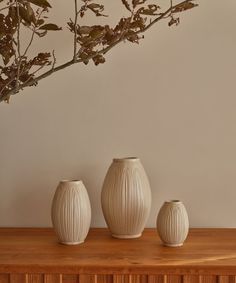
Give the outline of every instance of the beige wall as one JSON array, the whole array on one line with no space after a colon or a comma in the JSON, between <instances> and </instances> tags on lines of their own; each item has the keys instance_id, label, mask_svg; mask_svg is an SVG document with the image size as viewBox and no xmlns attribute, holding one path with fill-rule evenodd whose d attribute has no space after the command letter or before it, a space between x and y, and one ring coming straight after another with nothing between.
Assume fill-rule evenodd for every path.
<instances>
[{"instance_id":1,"label":"beige wall","mask_svg":"<svg viewBox=\"0 0 236 283\"><path fill-rule=\"evenodd\" d=\"M181 15L181 26L170 28L164 23L153 28L139 46L122 45L107 56L107 64L98 67L78 65L44 80L37 88L31 88L12 99L10 105L0 104L0 226L50 226L50 205L54 191L60 178L78 178L83 179L90 196L93 211L92 226L105 226L100 205L100 194L102 182L107 169L113 157L140 156L149 176L153 195L153 202L148 226L154 226L157 212L165 199L176 198L183 200L189 213L191 226L225 226L236 226L236 97L235 93L236 69L236 16L236 0L199 0L200 7ZM68 42L73 39L66 30L57 40L58 34L53 34L47 44L43 42L37 46L51 50L56 47L62 62L69 57L72 49ZM59 7L55 7L54 17L58 22L60 18L66 23L65 15L69 15L70 7L66 6L68 1L61 1ZM109 5L108 10L116 10L113 20L121 13L119 0L113 0Z\"/></svg>"}]
</instances>

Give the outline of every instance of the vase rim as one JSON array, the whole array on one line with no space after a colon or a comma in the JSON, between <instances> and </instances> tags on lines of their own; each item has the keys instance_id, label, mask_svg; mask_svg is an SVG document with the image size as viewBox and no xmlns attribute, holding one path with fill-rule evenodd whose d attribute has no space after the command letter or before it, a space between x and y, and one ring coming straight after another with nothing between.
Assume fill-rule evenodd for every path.
<instances>
[{"instance_id":1,"label":"vase rim","mask_svg":"<svg viewBox=\"0 0 236 283\"><path fill-rule=\"evenodd\" d=\"M82 181L77 179L67 180L69 179L64 179L59 182L61 183L73 183L77 184L82 183Z\"/></svg>"},{"instance_id":2,"label":"vase rim","mask_svg":"<svg viewBox=\"0 0 236 283\"><path fill-rule=\"evenodd\" d=\"M165 201L165 203L170 203L168 204L172 203L170 204L176 204L183 203L179 200L175 199L173 199Z\"/></svg>"},{"instance_id":3,"label":"vase rim","mask_svg":"<svg viewBox=\"0 0 236 283\"><path fill-rule=\"evenodd\" d=\"M123 158L115 158L114 157L113 162L133 162L141 160L137 157L125 157Z\"/></svg>"}]
</instances>

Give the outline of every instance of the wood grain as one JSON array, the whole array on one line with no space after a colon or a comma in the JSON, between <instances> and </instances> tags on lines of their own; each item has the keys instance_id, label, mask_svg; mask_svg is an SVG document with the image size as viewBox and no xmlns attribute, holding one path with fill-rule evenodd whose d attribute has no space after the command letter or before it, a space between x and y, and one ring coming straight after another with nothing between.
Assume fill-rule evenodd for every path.
<instances>
[{"instance_id":1,"label":"wood grain","mask_svg":"<svg viewBox=\"0 0 236 283\"><path fill-rule=\"evenodd\" d=\"M113 283L129 283L130 281L130 276L132 275L126 275L117 274L113 275Z\"/></svg>"},{"instance_id":2,"label":"wood grain","mask_svg":"<svg viewBox=\"0 0 236 283\"><path fill-rule=\"evenodd\" d=\"M44 275L42 274L28 274L27 279L28 279L28 283L44 283Z\"/></svg>"},{"instance_id":3,"label":"wood grain","mask_svg":"<svg viewBox=\"0 0 236 283\"><path fill-rule=\"evenodd\" d=\"M104 282L115 283L135 283L139 282L148 283L208 283L236 283L236 277L232 275L227 276L225 275L214 276L204 275L167 275L126 275L120 275L116 274L112 275L111 274L103 275L90 275L84 274L82 275L68 274L8 274L0 274L0 283L40 283L100 283Z\"/></svg>"},{"instance_id":4,"label":"wood grain","mask_svg":"<svg viewBox=\"0 0 236 283\"><path fill-rule=\"evenodd\" d=\"M62 282L65 283L79 283L79 276L74 274L66 274L62 276Z\"/></svg>"},{"instance_id":5,"label":"wood grain","mask_svg":"<svg viewBox=\"0 0 236 283\"><path fill-rule=\"evenodd\" d=\"M0 283L9 283L10 279L9 274L0 274Z\"/></svg>"},{"instance_id":6,"label":"wood grain","mask_svg":"<svg viewBox=\"0 0 236 283\"><path fill-rule=\"evenodd\" d=\"M168 275L164 277L164 282L167 283L182 283L182 276L180 275Z\"/></svg>"},{"instance_id":7,"label":"wood grain","mask_svg":"<svg viewBox=\"0 0 236 283\"><path fill-rule=\"evenodd\" d=\"M25 283L27 279L27 274L10 274L10 275L9 279L10 278L9 282L12 283Z\"/></svg>"},{"instance_id":8,"label":"wood grain","mask_svg":"<svg viewBox=\"0 0 236 283\"><path fill-rule=\"evenodd\" d=\"M219 278L218 282L221 283L236 283L236 276L219 276Z\"/></svg>"},{"instance_id":9,"label":"wood grain","mask_svg":"<svg viewBox=\"0 0 236 283\"><path fill-rule=\"evenodd\" d=\"M195 283L199 283L200 279L200 276L194 275L184 275L183 278L183 283L190 283L188 282Z\"/></svg>"},{"instance_id":10,"label":"wood grain","mask_svg":"<svg viewBox=\"0 0 236 283\"><path fill-rule=\"evenodd\" d=\"M97 275L97 279L96 277L97 283L113 283L113 276L111 275Z\"/></svg>"},{"instance_id":11,"label":"wood grain","mask_svg":"<svg viewBox=\"0 0 236 283\"><path fill-rule=\"evenodd\" d=\"M167 276L161 275L149 275L148 278L148 283L164 283L165 277Z\"/></svg>"},{"instance_id":12,"label":"wood grain","mask_svg":"<svg viewBox=\"0 0 236 283\"><path fill-rule=\"evenodd\" d=\"M97 275L92 275L83 274L79 275L79 283L97 283Z\"/></svg>"},{"instance_id":13,"label":"wood grain","mask_svg":"<svg viewBox=\"0 0 236 283\"><path fill-rule=\"evenodd\" d=\"M52 229L6 228L0 228L0 275L0 282L21 283L27 279L27 283L56 283L60 282L99 283L170 283L180 282L186 283L190 282L209 283L235 283L236 269L236 229L191 229L188 237L184 246L179 248L163 247L155 229L146 229L141 238L129 240L113 239L107 229L91 229L85 243L77 246L67 246L59 244ZM75 274L80 278L67 276Z\"/></svg>"},{"instance_id":14,"label":"wood grain","mask_svg":"<svg viewBox=\"0 0 236 283\"><path fill-rule=\"evenodd\" d=\"M45 274L44 277L44 283L62 283L62 275L60 274Z\"/></svg>"},{"instance_id":15,"label":"wood grain","mask_svg":"<svg viewBox=\"0 0 236 283\"><path fill-rule=\"evenodd\" d=\"M199 282L202 283L217 283L218 279L217 276L209 275L211 276L200 276L200 278Z\"/></svg>"}]
</instances>

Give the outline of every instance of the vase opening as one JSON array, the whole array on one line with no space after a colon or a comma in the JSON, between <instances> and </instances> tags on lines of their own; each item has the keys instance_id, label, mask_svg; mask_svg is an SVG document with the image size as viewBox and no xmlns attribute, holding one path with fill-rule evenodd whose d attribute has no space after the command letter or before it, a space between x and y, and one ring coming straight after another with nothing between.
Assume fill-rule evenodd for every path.
<instances>
[{"instance_id":1,"label":"vase opening","mask_svg":"<svg viewBox=\"0 0 236 283\"><path fill-rule=\"evenodd\" d=\"M166 203L181 203L181 201L179 200L170 200L166 201Z\"/></svg>"},{"instance_id":2,"label":"vase opening","mask_svg":"<svg viewBox=\"0 0 236 283\"><path fill-rule=\"evenodd\" d=\"M137 157L126 157L124 158L114 158L113 161L116 162L121 162L132 161L130 162L134 161L138 161L140 159Z\"/></svg>"},{"instance_id":3,"label":"vase opening","mask_svg":"<svg viewBox=\"0 0 236 283\"><path fill-rule=\"evenodd\" d=\"M60 183L80 183L83 181L75 179L71 180L68 180L64 179L66 180L61 180Z\"/></svg>"}]
</instances>

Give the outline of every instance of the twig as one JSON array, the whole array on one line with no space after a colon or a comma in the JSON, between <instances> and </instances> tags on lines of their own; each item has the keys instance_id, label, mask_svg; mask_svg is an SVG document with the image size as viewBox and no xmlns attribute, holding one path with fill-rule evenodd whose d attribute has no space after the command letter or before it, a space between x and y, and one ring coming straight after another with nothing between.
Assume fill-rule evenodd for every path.
<instances>
[{"instance_id":1,"label":"twig","mask_svg":"<svg viewBox=\"0 0 236 283\"><path fill-rule=\"evenodd\" d=\"M181 2L173 6L172 6L164 12L158 17L155 19L150 23L143 29L139 31L136 32L136 34L140 34L143 33L150 28L156 23L159 21L168 17L167 15L171 13L173 9L174 10L177 7L183 5L184 3L188 3L194 1L192 0L185 0Z\"/></svg>"},{"instance_id":2,"label":"twig","mask_svg":"<svg viewBox=\"0 0 236 283\"><path fill-rule=\"evenodd\" d=\"M19 63L18 61L17 74L16 82L17 88L19 87L19 83L20 71L22 56L21 58L20 45L20 21L19 4L17 0L14 2L16 3L17 17L18 21L17 30L17 45L18 57Z\"/></svg>"},{"instance_id":3,"label":"twig","mask_svg":"<svg viewBox=\"0 0 236 283\"><path fill-rule=\"evenodd\" d=\"M24 52L22 56L23 57L26 55L29 49L32 44L36 31L36 26L35 24L32 30L31 28L32 32L31 37L29 43ZM40 18L43 12L43 11L42 9L40 13L39 13L37 18L36 21L37 22Z\"/></svg>"},{"instance_id":4,"label":"twig","mask_svg":"<svg viewBox=\"0 0 236 283\"><path fill-rule=\"evenodd\" d=\"M53 62L51 70L54 70L56 62L55 52L53 49L52 53L53 57Z\"/></svg>"},{"instance_id":5,"label":"twig","mask_svg":"<svg viewBox=\"0 0 236 283\"><path fill-rule=\"evenodd\" d=\"M36 27L34 26L31 37L30 41L23 54L22 57L24 57L27 53L33 41L36 29Z\"/></svg>"},{"instance_id":6,"label":"twig","mask_svg":"<svg viewBox=\"0 0 236 283\"><path fill-rule=\"evenodd\" d=\"M13 3L5 7L0 9L0 12L6 9L8 9L15 4Z\"/></svg>"},{"instance_id":7,"label":"twig","mask_svg":"<svg viewBox=\"0 0 236 283\"><path fill-rule=\"evenodd\" d=\"M78 9L77 0L74 0L75 8L75 12L74 27L74 49L73 60L76 61L77 55L77 29L78 13Z\"/></svg>"},{"instance_id":8,"label":"twig","mask_svg":"<svg viewBox=\"0 0 236 283\"><path fill-rule=\"evenodd\" d=\"M2 96L3 92L15 79L15 77L13 78L4 85L0 92L0 96ZM11 94L12 93L8 94L10 93L7 93L3 96L9 97Z\"/></svg>"},{"instance_id":9,"label":"twig","mask_svg":"<svg viewBox=\"0 0 236 283\"><path fill-rule=\"evenodd\" d=\"M38 82L31 81L32 77L39 71L46 66L46 63L41 66L31 74L30 73L30 77L24 82L24 84L31 83L31 82L33 83L31 84L36 83Z\"/></svg>"}]
</instances>

